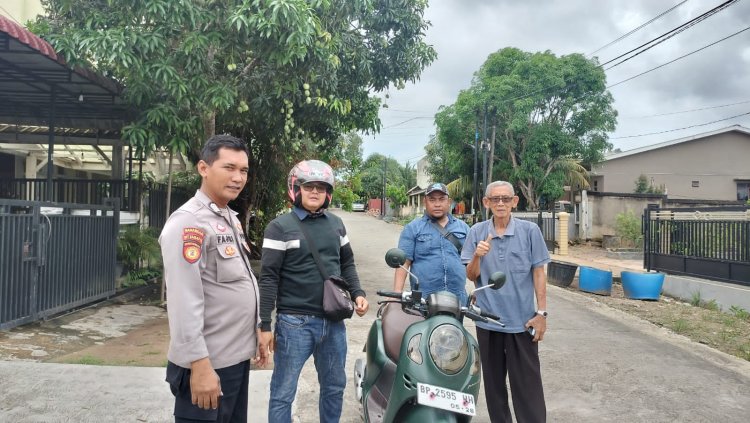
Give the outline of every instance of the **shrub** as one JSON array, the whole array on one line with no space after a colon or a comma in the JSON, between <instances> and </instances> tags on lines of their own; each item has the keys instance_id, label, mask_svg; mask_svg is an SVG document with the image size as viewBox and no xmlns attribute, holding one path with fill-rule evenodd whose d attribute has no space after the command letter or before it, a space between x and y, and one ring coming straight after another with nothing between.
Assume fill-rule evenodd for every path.
<instances>
[{"instance_id":1,"label":"shrub","mask_svg":"<svg viewBox=\"0 0 750 423\"><path fill-rule=\"evenodd\" d=\"M616 235L625 243L627 247L638 248L642 247L643 234L641 228L641 220L630 210L623 213L619 213L616 217L615 230Z\"/></svg>"},{"instance_id":2,"label":"shrub","mask_svg":"<svg viewBox=\"0 0 750 423\"><path fill-rule=\"evenodd\" d=\"M118 239L117 248L117 257L127 271L139 270L143 267L152 267L161 268L161 253L156 234L152 228L142 230L136 225L131 225L122 233Z\"/></svg>"}]
</instances>

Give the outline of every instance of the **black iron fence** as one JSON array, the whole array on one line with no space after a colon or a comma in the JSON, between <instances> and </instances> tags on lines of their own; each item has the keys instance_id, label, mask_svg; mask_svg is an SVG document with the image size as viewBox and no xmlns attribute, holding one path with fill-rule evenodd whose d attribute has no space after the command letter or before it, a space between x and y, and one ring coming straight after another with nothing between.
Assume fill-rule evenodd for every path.
<instances>
[{"instance_id":1,"label":"black iron fence","mask_svg":"<svg viewBox=\"0 0 750 423\"><path fill-rule=\"evenodd\" d=\"M649 270L656 270L670 273L690 275L746 285L750 285L750 207L698 208L672 208L662 209L652 205L645 210L643 219L644 239L644 267Z\"/></svg>"},{"instance_id":2,"label":"black iron fence","mask_svg":"<svg viewBox=\"0 0 750 423\"><path fill-rule=\"evenodd\" d=\"M167 194L168 188L166 184L154 183L148 187L147 206L148 226L153 228L162 229L168 216L166 211L167 203ZM195 194L179 187L172 186L169 215L188 201Z\"/></svg>"},{"instance_id":3,"label":"black iron fence","mask_svg":"<svg viewBox=\"0 0 750 423\"><path fill-rule=\"evenodd\" d=\"M556 221L557 218L554 210L552 211L524 212L514 212L513 217L523 220L529 221L537 224L540 228L544 237L547 247L550 252L554 252L554 249L557 248L556 233L556 226L559 222Z\"/></svg>"},{"instance_id":4,"label":"black iron fence","mask_svg":"<svg viewBox=\"0 0 750 423\"><path fill-rule=\"evenodd\" d=\"M35 202L0 199L0 329L6 329L43 318L113 295L116 287L115 273L117 236L119 228L119 205L117 199L110 205L90 206L60 203Z\"/></svg>"},{"instance_id":5,"label":"black iron fence","mask_svg":"<svg viewBox=\"0 0 750 423\"><path fill-rule=\"evenodd\" d=\"M63 203L86 204L104 204L108 199L119 198L121 211L139 211L141 194L139 180L86 179L55 178L52 182L52 198L47 198L47 191L48 181L44 179L13 178L0 180L0 198L4 198L28 201L51 201Z\"/></svg>"}]
</instances>

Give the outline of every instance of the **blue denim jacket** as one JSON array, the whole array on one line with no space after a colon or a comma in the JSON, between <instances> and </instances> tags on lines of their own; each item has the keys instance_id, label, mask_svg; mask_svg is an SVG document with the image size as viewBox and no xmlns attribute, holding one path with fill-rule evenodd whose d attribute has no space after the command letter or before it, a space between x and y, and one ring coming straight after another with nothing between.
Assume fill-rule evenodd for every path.
<instances>
[{"instance_id":1,"label":"blue denim jacket","mask_svg":"<svg viewBox=\"0 0 750 423\"><path fill-rule=\"evenodd\" d=\"M399 246L406 254L406 258L413 262L410 271L416 275L419 280L420 288L425 296L433 292L446 290L457 295L464 305L467 297L466 288L466 271L460 257L460 251L448 240L431 224L428 215L423 215L406 225L400 236ZM464 222L448 214L448 222L445 227L446 231L450 232L463 244L469 231L469 226ZM415 281L411 281L412 289Z\"/></svg>"}]
</instances>

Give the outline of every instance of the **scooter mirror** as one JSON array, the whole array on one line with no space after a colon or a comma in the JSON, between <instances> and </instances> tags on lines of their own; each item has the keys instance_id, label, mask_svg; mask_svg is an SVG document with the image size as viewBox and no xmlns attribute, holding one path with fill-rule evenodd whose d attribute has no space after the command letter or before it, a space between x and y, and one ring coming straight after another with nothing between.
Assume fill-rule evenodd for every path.
<instances>
[{"instance_id":1,"label":"scooter mirror","mask_svg":"<svg viewBox=\"0 0 750 423\"><path fill-rule=\"evenodd\" d=\"M392 248L387 251L385 256L385 260L388 266L392 268L398 268L404 264L406 260L405 252L397 248Z\"/></svg>"},{"instance_id":2,"label":"scooter mirror","mask_svg":"<svg viewBox=\"0 0 750 423\"><path fill-rule=\"evenodd\" d=\"M506 280L506 276L503 272L499 271L493 273L490 277L489 284L491 285L491 289L497 290L498 289L505 285Z\"/></svg>"}]
</instances>

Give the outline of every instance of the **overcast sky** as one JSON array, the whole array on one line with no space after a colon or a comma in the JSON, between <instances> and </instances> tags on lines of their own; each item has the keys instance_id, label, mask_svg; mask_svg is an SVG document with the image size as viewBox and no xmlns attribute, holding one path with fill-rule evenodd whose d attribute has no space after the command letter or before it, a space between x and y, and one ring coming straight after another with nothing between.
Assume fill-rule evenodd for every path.
<instances>
[{"instance_id":1,"label":"overcast sky","mask_svg":"<svg viewBox=\"0 0 750 423\"><path fill-rule=\"evenodd\" d=\"M430 135L435 133L434 116L440 106L453 104L460 90L469 87L472 77L490 54L506 47L515 47L532 52L549 50L558 56L574 53L588 54L625 34L683 0L431 0L425 18L433 23L427 34L427 42L436 49L439 58L422 73L420 80L402 90L390 89L387 109L381 109L382 130L379 134L363 136L365 157L373 153L389 155L403 164L409 159L413 164L422 157ZM655 135L628 138L624 137L691 126L750 112L750 29L695 54L610 89L619 115L617 129L609 137L615 148L627 150L738 124L750 127L750 115L703 126ZM741 1L633 59L607 72L607 85L613 84L660 65L750 26L750 0ZM596 53L602 63L662 34L724 2L726 0L689 0L668 14L626 38ZM675 114L671 113L708 107L712 109ZM746 103L723 107L713 107L741 102Z\"/></svg>"}]
</instances>

